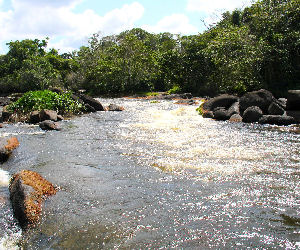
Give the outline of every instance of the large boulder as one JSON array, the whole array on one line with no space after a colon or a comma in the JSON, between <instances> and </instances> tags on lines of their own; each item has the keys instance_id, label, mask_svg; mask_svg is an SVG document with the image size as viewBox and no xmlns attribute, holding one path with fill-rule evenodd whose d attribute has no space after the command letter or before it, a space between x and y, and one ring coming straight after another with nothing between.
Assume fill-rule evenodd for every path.
<instances>
[{"instance_id":1,"label":"large boulder","mask_svg":"<svg viewBox=\"0 0 300 250\"><path fill-rule=\"evenodd\" d=\"M34 226L38 221L40 217L42 209L43 201L48 197L52 195L56 194L56 189L52 184L37 173L32 171L24 170L19 173L14 174L10 181L9 190L10 194L10 198L15 218L17 219L22 229L26 229Z\"/></svg>"},{"instance_id":2,"label":"large boulder","mask_svg":"<svg viewBox=\"0 0 300 250\"><path fill-rule=\"evenodd\" d=\"M19 146L19 142L17 138L16 137L12 137L8 139L6 138L0 138L0 163L7 161L13 150L17 148Z\"/></svg>"},{"instance_id":3,"label":"large boulder","mask_svg":"<svg viewBox=\"0 0 300 250\"><path fill-rule=\"evenodd\" d=\"M269 113L268 112L268 109L270 105L273 101L275 99L271 92L267 91L268 90L261 89L261 90L250 92L247 93L241 97L239 102L240 106L240 111L243 112L249 107L256 106L260 108L263 112L265 114Z\"/></svg>"},{"instance_id":4,"label":"large boulder","mask_svg":"<svg viewBox=\"0 0 300 250\"><path fill-rule=\"evenodd\" d=\"M57 131L61 130L56 122L50 120L47 120L43 121L39 123L39 127L43 130L57 130Z\"/></svg>"},{"instance_id":5,"label":"large boulder","mask_svg":"<svg viewBox=\"0 0 300 250\"><path fill-rule=\"evenodd\" d=\"M40 121L50 120L51 121L55 121L53 122L57 121L57 113L56 111L50 110L44 109L46 110L41 110L39 114L40 118Z\"/></svg>"},{"instance_id":6,"label":"large boulder","mask_svg":"<svg viewBox=\"0 0 300 250\"><path fill-rule=\"evenodd\" d=\"M287 110L300 110L300 90L289 90L287 96Z\"/></svg>"},{"instance_id":7,"label":"large boulder","mask_svg":"<svg viewBox=\"0 0 300 250\"><path fill-rule=\"evenodd\" d=\"M223 107L226 109L227 109L234 103L238 101L238 97L236 96L224 94L213 98L212 98L202 104L202 108L203 110L212 111L218 107Z\"/></svg>"},{"instance_id":8,"label":"large boulder","mask_svg":"<svg viewBox=\"0 0 300 250\"><path fill-rule=\"evenodd\" d=\"M261 109L259 107L255 106L251 106L246 109L243 114L243 122L248 123L258 122L261 117L262 117L263 113Z\"/></svg>"},{"instance_id":9,"label":"large boulder","mask_svg":"<svg viewBox=\"0 0 300 250\"><path fill-rule=\"evenodd\" d=\"M259 119L259 123L262 124L281 125L288 125L295 124L296 122L294 118L290 116L272 115L264 115Z\"/></svg>"},{"instance_id":10,"label":"large boulder","mask_svg":"<svg viewBox=\"0 0 300 250\"><path fill-rule=\"evenodd\" d=\"M97 111L104 111L104 108L100 102L93 98L87 95L81 94L80 94L79 98L86 104L90 105L92 107Z\"/></svg>"}]
</instances>

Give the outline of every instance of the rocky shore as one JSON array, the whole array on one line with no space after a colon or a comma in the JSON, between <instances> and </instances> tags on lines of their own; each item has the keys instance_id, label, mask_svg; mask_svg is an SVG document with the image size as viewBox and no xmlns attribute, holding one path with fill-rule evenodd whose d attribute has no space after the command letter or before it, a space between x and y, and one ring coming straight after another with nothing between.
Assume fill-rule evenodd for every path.
<instances>
[{"instance_id":1,"label":"rocky shore","mask_svg":"<svg viewBox=\"0 0 300 250\"><path fill-rule=\"evenodd\" d=\"M272 93L263 89L261 90L247 93L241 97L226 94L215 97L206 101L200 106L199 111L204 118L212 118L216 120L238 122L253 123L257 122L261 124L286 125L296 124L300 123L300 90L290 90L288 93L287 99L282 98L278 99L275 98Z\"/></svg>"}]
</instances>

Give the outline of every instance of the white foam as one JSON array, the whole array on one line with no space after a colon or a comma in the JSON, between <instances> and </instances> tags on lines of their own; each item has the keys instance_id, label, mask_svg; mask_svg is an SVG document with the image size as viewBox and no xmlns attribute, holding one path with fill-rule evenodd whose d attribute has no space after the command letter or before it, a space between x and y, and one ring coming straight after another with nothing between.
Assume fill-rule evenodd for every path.
<instances>
[{"instance_id":1,"label":"white foam","mask_svg":"<svg viewBox=\"0 0 300 250\"><path fill-rule=\"evenodd\" d=\"M0 239L0 250L4 249L7 250L15 250L20 249L18 245L18 243L21 237L21 230L20 232L14 233L8 236L4 236L4 237Z\"/></svg>"},{"instance_id":2,"label":"white foam","mask_svg":"<svg viewBox=\"0 0 300 250\"><path fill-rule=\"evenodd\" d=\"M8 172L1 169L0 170L0 186L4 187L9 185L10 176Z\"/></svg>"}]
</instances>

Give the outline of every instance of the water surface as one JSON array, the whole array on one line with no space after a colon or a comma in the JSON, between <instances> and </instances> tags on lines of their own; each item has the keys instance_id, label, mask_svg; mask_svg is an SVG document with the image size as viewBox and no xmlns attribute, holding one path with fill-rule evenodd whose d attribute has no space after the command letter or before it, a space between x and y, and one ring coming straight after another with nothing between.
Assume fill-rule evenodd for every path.
<instances>
[{"instance_id":1,"label":"water surface","mask_svg":"<svg viewBox=\"0 0 300 250\"><path fill-rule=\"evenodd\" d=\"M0 235L7 248L18 247L26 249L115 249L119 248L138 249L142 248L159 249L181 248L190 249L231 249L258 248L295 249L300 248L300 190L299 185L300 169L300 134L289 133L289 128L281 128L249 124L222 122L204 119L195 112L196 106L179 106L170 101L163 101L156 103L140 100L112 99L100 99L106 105L114 103L124 106L125 112L99 112L82 116L61 123L62 131L43 132L36 126L18 124L9 126L0 130L1 135L16 135L20 142L20 146L9 161L2 166L3 175L26 169L36 171L60 188L57 194L46 201L41 222L36 228L20 236L20 230L12 217L10 206L7 200L7 177L2 178L0 197L1 221L2 229ZM15 241L21 241L17 247Z\"/></svg>"}]
</instances>

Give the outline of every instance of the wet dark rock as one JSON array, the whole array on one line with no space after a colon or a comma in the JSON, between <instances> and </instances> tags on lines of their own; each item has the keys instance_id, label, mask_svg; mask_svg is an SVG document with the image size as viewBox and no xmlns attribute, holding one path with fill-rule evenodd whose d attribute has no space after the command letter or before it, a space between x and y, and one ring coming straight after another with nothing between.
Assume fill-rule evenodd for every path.
<instances>
[{"instance_id":1,"label":"wet dark rock","mask_svg":"<svg viewBox=\"0 0 300 250\"><path fill-rule=\"evenodd\" d=\"M286 109L289 110L300 110L300 90L289 90L287 96L287 104Z\"/></svg>"},{"instance_id":2,"label":"wet dark rock","mask_svg":"<svg viewBox=\"0 0 300 250\"><path fill-rule=\"evenodd\" d=\"M262 124L280 125L288 125L295 124L296 122L294 118L290 116L274 115L264 115L259 119L259 123Z\"/></svg>"},{"instance_id":3,"label":"wet dark rock","mask_svg":"<svg viewBox=\"0 0 300 250\"><path fill-rule=\"evenodd\" d=\"M2 163L8 160L9 156L11 155L13 150L17 148L19 146L19 142L17 138L16 137L12 137L10 138L0 138L0 163Z\"/></svg>"},{"instance_id":4,"label":"wet dark rock","mask_svg":"<svg viewBox=\"0 0 300 250\"><path fill-rule=\"evenodd\" d=\"M36 124L40 122L41 121L40 118L40 112L38 111L34 111L30 113L29 122L29 123L34 124Z\"/></svg>"},{"instance_id":5,"label":"wet dark rock","mask_svg":"<svg viewBox=\"0 0 300 250\"><path fill-rule=\"evenodd\" d=\"M286 111L286 115L289 116L293 117L297 123L300 123L300 110L298 111Z\"/></svg>"},{"instance_id":6,"label":"wet dark rock","mask_svg":"<svg viewBox=\"0 0 300 250\"><path fill-rule=\"evenodd\" d=\"M52 184L37 173L32 171L24 170L19 173L14 174L10 181L9 190L10 194L10 198L15 218L17 219L22 229L26 229L35 226L39 219L41 214L42 208L43 203L46 198L52 195L56 194L56 189Z\"/></svg>"},{"instance_id":7,"label":"wet dark rock","mask_svg":"<svg viewBox=\"0 0 300 250\"><path fill-rule=\"evenodd\" d=\"M106 110L109 111L123 111L124 109L124 108L115 104L109 104L111 105L107 106Z\"/></svg>"},{"instance_id":8,"label":"wet dark rock","mask_svg":"<svg viewBox=\"0 0 300 250\"><path fill-rule=\"evenodd\" d=\"M89 105L95 109L97 111L104 111L104 108L100 102L93 98L87 95L81 94L79 97L84 103Z\"/></svg>"},{"instance_id":9,"label":"wet dark rock","mask_svg":"<svg viewBox=\"0 0 300 250\"><path fill-rule=\"evenodd\" d=\"M223 107L226 109L230 108L232 104L237 102L239 97L225 94L214 98L212 98L202 104L202 108L203 110L212 111L216 108L219 107Z\"/></svg>"},{"instance_id":10,"label":"wet dark rock","mask_svg":"<svg viewBox=\"0 0 300 250\"><path fill-rule=\"evenodd\" d=\"M229 119L230 117L228 111L229 110L227 110L223 107L218 107L220 108L216 108L213 113L214 117L214 119L219 120L225 121Z\"/></svg>"},{"instance_id":11,"label":"wet dark rock","mask_svg":"<svg viewBox=\"0 0 300 250\"><path fill-rule=\"evenodd\" d=\"M1 120L2 122L6 122L9 121L9 120L13 113L7 110L7 106L4 106L2 112Z\"/></svg>"},{"instance_id":12,"label":"wet dark rock","mask_svg":"<svg viewBox=\"0 0 300 250\"><path fill-rule=\"evenodd\" d=\"M53 121L57 121L57 112L52 110L41 110L39 114L40 118L40 121L50 120Z\"/></svg>"},{"instance_id":13,"label":"wet dark rock","mask_svg":"<svg viewBox=\"0 0 300 250\"><path fill-rule=\"evenodd\" d=\"M243 118L238 114L234 114L230 117L229 121L232 122L242 122Z\"/></svg>"},{"instance_id":14,"label":"wet dark rock","mask_svg":"<svg viewBox=\"0 0 300 250\"><path fill-rule=\"evenodd\" d=\"M92 112L96 112L96 109L90 105L88 104L84 104L86 112L89 112L87 113Z\"/></svg>"},{"instance_id":15,"label":"wet dark rock","mask_svg":"<svg viewBox=\"0 0 300 250\"><path fill-rule=\"evenodd\" d=\"M44 120L46 121L43 121L39 123L39 127L43 130L55 130L59 131L60 129L57 123L53 121L49 120Z\"/></svg>"},{"instance_id":16,"label":"wet dark rock","mask_svg":"<svg viewBox=\"0 0 300 250\"><path fill-rule=\"evenodd\" d=\"M283 115L285 111L278 103L272 102L269 107L268 110L268 114L271 115Z\"/></svg>"},{"instance_id":17,"label":"wet dark rock","mask_svg":"<svg viewBox=\"0 0 300 250\"><path fill-rule=\"evenodd\" d=\"M261 117L262 117L263 113L261 109L259 107L255 106L251 106L246 109L243 114L243 122L248 123L258 122Z\"/></svg>"},{"instance_id":18,"label":"wet dark rock","mask_svg":"<svg viewBox=\"0 0 300 250\"><path fill-rule=\"evenodd\" d=\"M269 113L268 112L268 109L270 105L273 101L275 99L271 92L263 89L262 90L250 92L246 93L245 95L240 98L240 111L242 112L246 110L246 109L250 107L255 106L259 107L263 112L265 114Z\"/></svg>"},{"instance_id":19,"label":"wet dark rock","mask_svg":"<svg viewBox=\"0 0 300 250\"><path fill-rule=\"evenodd\" d=\"M4 126L1 122L0 124L0 128L3 128Z\"/></svg>"},{"instance_id":20,"label":"wet dark rock","mask_svg":"<svg viewBox=\"0 0 300 250\"><path fill-rule=\"evenodd\" d=\"M214 118L214 114L213 111L203 111L202 117L205 118Z\"/></svg>"}]
</instances>

